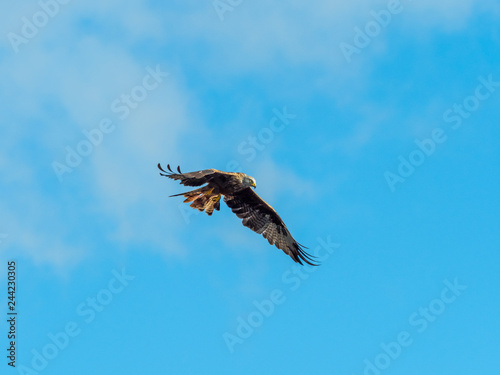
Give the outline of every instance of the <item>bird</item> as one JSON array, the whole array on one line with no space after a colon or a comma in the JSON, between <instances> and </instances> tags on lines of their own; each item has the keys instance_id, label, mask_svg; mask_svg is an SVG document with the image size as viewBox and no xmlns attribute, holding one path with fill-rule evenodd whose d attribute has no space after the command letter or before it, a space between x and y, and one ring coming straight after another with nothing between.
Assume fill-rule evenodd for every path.
<instances>
[{"instance_id":1,"label":"bird","mask_svg":"<svg viewBox=\"0 0 500 375\"><path fill-rule=\"evenodd\" d=\"M316 258L306 252L306 247L298 243L292 236L281 218L274 209L259 196L254 190L257 186L254 178L243 173L231 172L225 172L214 169L208 169L186 173L182 173L180 167L174 172L168 163L166 171L158 162L160 175L179 181L182 185L193 187L202 186L194 190L172 195L170 197L184 196L184 203L192 202L189 206L211 216L215 210L220 211L220 201L222 196L228 207L242 220L242 224L267 239L270 245L274 245L288 255L297 263L301 265L307 264L313 266L320 265L312 258Z\"/></svg>"}]
</instances>

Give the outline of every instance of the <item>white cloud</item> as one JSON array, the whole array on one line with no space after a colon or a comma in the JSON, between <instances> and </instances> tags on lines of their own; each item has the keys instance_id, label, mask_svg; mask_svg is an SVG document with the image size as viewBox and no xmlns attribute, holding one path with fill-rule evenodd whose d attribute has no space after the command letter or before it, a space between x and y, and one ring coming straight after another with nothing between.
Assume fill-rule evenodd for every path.
<instances>
[{"instance_id":1,"label":"white cloud","mask_svg":"<svg viewBox=\"0 0 500 375\"><path fill-rule=\"evenodd\" d=\"M106 237L112 242L136 244L146 243L166 253L182 254L182 247L172 234L177 219L165 210L165 193L155 166L159 159L175 156L178 137L193 125L186 105L188 97L174 78L167 78L135 109L125 121L120 121L110 109L111 102L142 82L147 64L139 60L127 47L107 44L96 36L79 37L69 30L61 39L71 45L71 50L65 48L67 44L53 45L41 33L18 54L10 54L0 64L2 71L10 71L4 82L9 91L3 90L0 95L15 126L8 127L1 140L6 146L5 150L31 143L36 144L37 150L28 151L24 157L8 163L2 158L0 163L5 169L3 176L11 185L5 187L11 194L15 185L21 186L11 200L2 207L3 230L14 245L4 252L14 249L17 255L31 257L36 264L49 264L61 270L78 262L91 252L92 237L76 249L74 236L82 236L92 227L91 223L78 223L78 217L68 218L63 197L57 195L51 185L58 183L46 154L51 155L59 162L64 162L66 145L76 149L77 143L84 139L80 129L96 128L103 117L111 117L116 125L114 132L106 135L102 143L70 174L64 176L63 184L57 187L65 194L74 195L70 202L77 205L76 209L98 217L107 216L118 230ZM120 17L133 19L140 11L118 5ZM125 28L145 37L152 31L140 29L148 22L146 17L136 29L127 24ZM72 189L85 190L91 202L76 203L79 192ZM45 156L40 160L32 153L42 151ZM104 9L102 14L109 14L113 9ZM168 67L159 63L163 71L168 71ZM40 182L35 179L42 175L45 181ZM54 18L54 28L59 27ZM54 31L46 29L46 35ZM125 9L132 13L123 14Z\"/></svg>"},{"instance_id":2,"label":"white cloud","mask_svg":"<svg viewBox=\"0 0 500 375\"><path fill-rule=\"evenodd\" d=\"M100 203L102 212L119 225L113 238L122 242L135 241L144 242L163 247L166 252L178 253L180 248L179 242L172 246L173 230L179 226L181 217L177 209L169 211L166 207L168 190L165 179L160 176L156 166L158 162L166 163L170 160L189 159L187 153L179 156L178 139L182 134L190 129L189 115L184 93L176 86L175 79L172 77L137 109L108 137L113 138L97 151L92 159L93 181L96 195Z\"/></svg>"},{"instance_id":3,"label":"white cloud","mask_svg":"<svg viewBox=\"0 0 500 375\"><path fill-rule=\"evenodd\" d=\"M195 45L200 46L204 56L204 68L216 75L226 76L230 73L239 74L243 71L257 71L272 74L286 61L287 65L306 64L325 66L331 69L345 65L345 60L338 47L340 42L351 41L354 36L354 27L361 27L372 18L371 11L379 11L387 8L388 1L363 1L341 2L322 1L313 3L296 0L284 3L272 3L261 1L245 2L225 14L224 22L220 21L213 9L209 12L203 7L185 10L164 15L168 31L167 40L173 44L186 39ZM481 8L471 0L437 2L429 0L420 1L400 1L405 11L392 17L405 20L404 25L420 32L429 29L443 28L447 30L460 28ZM404 23L394 21L383 34L394 32ZM175 21L182 16L185 22L180 23ZM386 37L382 36L377 37L377 44Z\"/></svg>"},{"instance_id":4,"label":"white cloud","mask_svg":"<svg viewBox=\"0 0 500 375\"><path fill-rule=\"evenodd\" d=\"M265 195L265 199L272 205L272 201L275 201L285 194L301 200L311 199L314 195L315 187L312 181L306 180L298 174L300 171L293 171L281 164L277 163L267 156L262 161L252 164L251 169L256 172L252 173L256 179L258 187L257 193L262 196Z\"/></svg>"},{"instance_id":5,"label":"white cloud","mask_svg":"<svg viewBox=\"0 0 500 375\"><path fill-rule=\"evenodd\" d=\"M26 172L20 179L15 178L11 179L10 184L15 187L15 196L11 199L0 204L2 232L8 234L8 239L0 249L3 258L12 258L25 257L30 258L38 265L51 265L63 272L65 267L77 264L88 254L78 240L72 241L70 246L64 239L70 237L76 238L80 236L74 233L75 223L74 217L67 217L68 210L61 202L59 197L50 196L36 189L37 182L33 177L27 177L35 175L29 166L16 163L15 166Z\"/></svg>"}]
</instances>

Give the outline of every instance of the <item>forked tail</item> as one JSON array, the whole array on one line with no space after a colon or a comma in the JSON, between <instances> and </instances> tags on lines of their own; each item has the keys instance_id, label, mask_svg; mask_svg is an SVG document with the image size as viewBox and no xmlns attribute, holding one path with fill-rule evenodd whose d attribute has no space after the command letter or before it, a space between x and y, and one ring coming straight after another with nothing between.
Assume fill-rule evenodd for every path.
<instances>
[{"instance_id":1,"label":"forked tail","mask_svg":"<svg viewBox=\"0 0 500 375\"><path fill-rule=\"evenodd\" d=\"M169 197L182 196L186 199L182 202L185 203L192 202L190 206L191 207L200 211L200 212L204 211L210 216L212 215L214 210L220 210L220 201L221 195L213 192L214 189L204 186L204 187L183 193L172 195Z\"/></svg>"}]
</instances>

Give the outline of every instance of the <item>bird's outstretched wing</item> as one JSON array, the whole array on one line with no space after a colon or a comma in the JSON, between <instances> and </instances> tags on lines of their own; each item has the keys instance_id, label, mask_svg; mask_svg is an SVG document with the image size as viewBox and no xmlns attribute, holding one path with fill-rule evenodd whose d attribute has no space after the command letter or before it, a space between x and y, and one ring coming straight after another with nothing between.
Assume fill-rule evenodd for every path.
<instances>
[{"instance_id":1,"label":"bird's outstretched wing","mask_svg":"<svg viewBox=\"0 0 500 375\"><path fill-rule=\"evenodd\" d=\"M296 262L300 264L306 263L315 266L319 264L314 263L313 257L306 252L304 247L294 240L283 221L273 208L262 199L255 191L250 188L246 188L234 194L224 196L224 201L239 218L243 219L243 225L249 228L255 232L261 234L273 245L282 250Z\"/></svg>"},{"instance_id":2,"label":"bird's outstretched wing","mask_svg":"<svg viewBox=\"0 0 500 375\"><path fill-rule=\"evenodd\" d=\"M164 173L160 173L160 175L168 177L175 180L179 180L182 185L189 186L199 186L209 182L211 176L220 172L214 169L209 169L198 171L186 173L182 173L179 166L177 169L178 173L174 173L168 164L167 167L168 171L165 171L158 162L158 168Z\"/></svg>"}]
</instances>

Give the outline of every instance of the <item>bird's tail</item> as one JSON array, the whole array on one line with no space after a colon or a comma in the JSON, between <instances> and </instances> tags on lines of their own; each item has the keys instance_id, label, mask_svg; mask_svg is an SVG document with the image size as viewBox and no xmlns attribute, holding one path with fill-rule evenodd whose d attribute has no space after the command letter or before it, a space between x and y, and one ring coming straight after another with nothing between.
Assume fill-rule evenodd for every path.
<instances>
[{"instance_id":1,"label":"bird's tail","mask_svg":"<svg viewBox=\"0 0 500 375\"><path fill-rule=\"evenodd\" d=\"M217 193L214 193L214 189L204 186L204 187L187 192L173 195L169 197L181 196L185 197L184 203L192 202L190 206L194 208L199 210L200 212L205 211L210 217L214 210L220 210L220 201L221 195Z\"/></svg>"}]
</instances>

